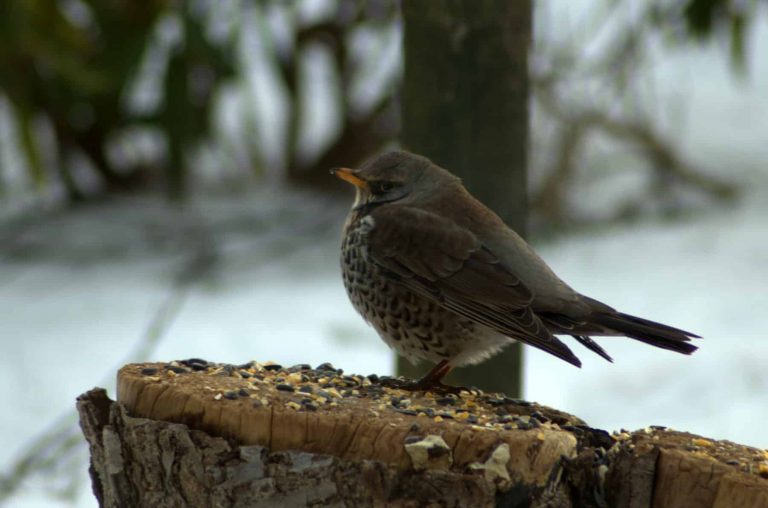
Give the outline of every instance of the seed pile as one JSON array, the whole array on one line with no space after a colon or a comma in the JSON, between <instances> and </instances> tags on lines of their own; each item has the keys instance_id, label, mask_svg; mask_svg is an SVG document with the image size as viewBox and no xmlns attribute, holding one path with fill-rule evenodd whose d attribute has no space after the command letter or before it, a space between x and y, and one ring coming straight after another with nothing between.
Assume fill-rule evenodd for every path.
<instances>
[{"instance_id":1,"label":"seed pile","mask_svg":"<svg viewBox=\"0 0 768 508\"><path fill-rule=\"evenodd\" d=\"M436 392L410 391L397 387L406 384L404 379L387 376L347 374L329 363L324 363L313 368L306 363L286 367L270 362L250 362L238 365L212 363L201 359L193 358L164 364L151 364L140 369L142 375L160 380L186 375L227 378L226 384L220 379L206 387L214 400L234 400L249 401L253 408L279 404L292 410L314 412L331 410L340 406L354 405L358 408L362 406L370 417L378 417L393 413L414 418L415 425L424 418L437 422L451 420L477 427L501 430L533 430L545 428L563 428L577 433L585 427L583 422L570 415L533 403L508 397L502 394L486 393L477 389L462 389L458 394Z\"/></svg>"}]
</instances>

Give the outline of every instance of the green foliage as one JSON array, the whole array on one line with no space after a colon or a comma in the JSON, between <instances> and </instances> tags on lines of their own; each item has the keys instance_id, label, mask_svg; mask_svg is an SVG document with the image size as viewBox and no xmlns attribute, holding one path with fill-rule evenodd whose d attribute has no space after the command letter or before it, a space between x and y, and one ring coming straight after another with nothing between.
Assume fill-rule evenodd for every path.
<instances>
[{"instance_id":1,"label":"green foliage","mask_svg":"<svg viewBox=\"0 0 768 508\"><path fill-rule=\"evenodd\" d=\"M157 115L147 118L151 123L155 123L166 133L169 159L166 174L166 187L171 197L180 198L185 195L186 165L184 158L184 149L198 142L207 135L211 113L212 97L217 82L234 75L235 69L233 60L234 50L229 44L213 45L205 35L205 17L194 13L189 2L185 2L179 10L184 38L183 47L173 53L168 63L163 92L164 103Z\"/></svg>"},{"instance_id":2,"label":"green foliage","mask_svg":"<svg viewBox=\"0 0 768 508\"><path fill-rule=\"evenodd\" d=\"M740 2L737 6L736 2L728 0L690 0L685 7L684 14L687 25L691 34L700 39L708 39L718 30L723 30L729 33L731 60L736 70L745 71L745 38L750 24L749 11L754 12L757 7L757 0L748 3Z\"/></svg>"},{"instance_id":3,"label":"green foliage","mask_svg":"<svg viewBox=\"0 0 768 508\"><path fill-rule=\"evenodd\" d=\"M288 100L285 155L286 174L291 180L315 184L328 182L326 167L358 161L393 139L397 126L394 87L389 87L363 109L356 108L350 97L365 68L363 58L349 43L360 30L382 34L393 28L398 6L393 0L327 0L328 13L306 19L298 15L301 3L278 0L247 0L235 3L219 3L202 0L147 0L139 3L126 0L4 0L0 7L0 95L8 97L30 180L43 189L53 173L64 184L73 200L89 196L71 162L74 155L89 162L88 167L97 174L101 189L108 192L144 188L160 181L171 197L183 197L187 184L189 151L208 142L215 95L223 81L237 75L248 86L248 65L236 60L243 30L255 29L255 38L268 48L267 67ZM341 126L336 138L311 161L299 154L298 140L307 123L305 57L319 48L330 58L330 72L338 86L338 110ZM165 139L164 157L149 161L115 161L107 154L107 146L136 129L161 133ZM137 83L151 80L160 103L135 107ZM50 146L40 146L36 127L50 125L59 153L42 155ZM248 137L250 162L256 167L263 163L261 142L256 135ZM231 30L223 36L213 36L211 20L224 14ZM254 132L255 119L246 114L240 119L243 132ZM277 14L289 22L279 30L266 17ZM147 68L155 75L146 80ZM46 165L56 160L55 169Z\"/></svg>"},{"instance_id":4,"label":"green foliage","mask_svg":"<svg viewBox=\"0 0 768 508\"><path fill-rule=\"evenodd\" d=\"M767 4L761 0L746 0L742 1L728 0L687 0L662 8L655 6L651 11L651 18L656 24L683 28L679 32L684 34L683 40L688 37L700 41L708 41L718 36L726 37L728 41L731 62L734 70L739 73L744 73L746 69L746 54L747 42L752 23L756 18L759 10Z\"/></svg>"},{"instance_id":5,"label":"green foliage","mask_svg":"<svg viewBox=\"0 0 768 508\"><path fill-rule=\"evenodd\" d=\"M706 38L710 36L715 22L715 11L725 3L723 0L692 0L684 7L684 15L690 31L693 35L702 38Z\"/></svg>"},{"instance_id":6,"label":"green foliage","mask_svg":"<svg viewBox=\"0 0 768 508\"><path fill-rule=\"evenodd\" d=\"M209 95L215 83L232 72L227 44L215 44L206 38L204 23L208 10L198 2L171 2L167 0L147 0L140 2L125 0L4 0L0 9L0 92L10 100L27 166L32 180L42 187L46 179L34 128L35 119L41 117L49 122L56 138L61 176L72 198L81 197L83 193L70 173L68 161L75 154L85 155L107 189L118 190L130 187L138 175L134 168L117 170L106 152L107 141L123 129L141 122L158 123L168 135L167 143L171 154L163 169L171 191L176 195L185 172L181 154L184 146L200 138L207 131ZM154 35L159 20L165 16L177 16L181 21L183 42L171 58L166 74L164 106L161 111L153 116L142 117L125 110L126 96L146 57L156 42ZM203 68L207 73L208 87L195 87L189 83L200 76Z\"/></svg>"}]
</instances>

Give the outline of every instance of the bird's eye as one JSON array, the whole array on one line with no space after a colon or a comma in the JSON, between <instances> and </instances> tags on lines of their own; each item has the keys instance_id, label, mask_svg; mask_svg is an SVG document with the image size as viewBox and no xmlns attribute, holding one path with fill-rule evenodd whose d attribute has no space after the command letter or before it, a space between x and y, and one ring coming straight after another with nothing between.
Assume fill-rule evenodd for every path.
<instances>
[{"instance_id":1,"label":"bird's eye","mask_svg":"<svg viewBox=\"0 0 768 508\"><path fill-rule=\"evenodd\" d=\"M375 193L379 194L381 193L385 193L391 190L394 186L391 182L379 182L374 188Z\"/></svg>"}]
</instances>

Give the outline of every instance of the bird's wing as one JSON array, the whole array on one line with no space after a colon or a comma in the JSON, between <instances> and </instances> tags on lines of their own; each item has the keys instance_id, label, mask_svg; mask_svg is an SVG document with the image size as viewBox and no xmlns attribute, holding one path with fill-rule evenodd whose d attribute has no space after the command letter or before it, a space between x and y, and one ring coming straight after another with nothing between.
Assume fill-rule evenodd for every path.
<instances>
[{"instance_id":1,"label":"bird's wing","mask_svg":"<svg viewBox=\"0 0 768 508\"><path fill-rule=\"evenodd\" d=\"M400 205L386 205L371 211L374 224L368 239L369 254L372 260L387 271L394 280L451 311L496 330L508 336L541 349L580 367L580 362L567 346L552 335L530 307L535 296L514 273L502 264L497 256L481 243L473 233L450 220L421 209Z\"/></svg>"}]
</instances>

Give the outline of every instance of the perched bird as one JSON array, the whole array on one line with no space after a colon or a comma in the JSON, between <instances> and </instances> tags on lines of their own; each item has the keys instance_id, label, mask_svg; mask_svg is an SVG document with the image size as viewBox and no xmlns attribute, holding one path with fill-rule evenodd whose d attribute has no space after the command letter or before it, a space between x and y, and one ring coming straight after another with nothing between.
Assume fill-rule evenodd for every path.
<instances>
[{"instance_id":1,"label":"perched bird","mask_svg":"<svg viewBox=\"0 0 768 508\"><path fill-rule=\"evenodd\" d=\"M344 227L340 259L344 284L353 306L372 325L386 343L411 361L423 359L437 364L417 385L425 389L438 383L452 368L482 362L516 340L540 349L578 367L582 363L556 335L570 335L587 348L611 362L611 358L590 336L624 336L661 348L689 355L697 349L690 341L696 334L620 312L605 304L581 294L562 281L519 235L465 189L459 178L424 157L403 151L393 151L371 159L359 169L337 168L330 172L355 186L357 195Z\"/></svg>"}]
</instances>

